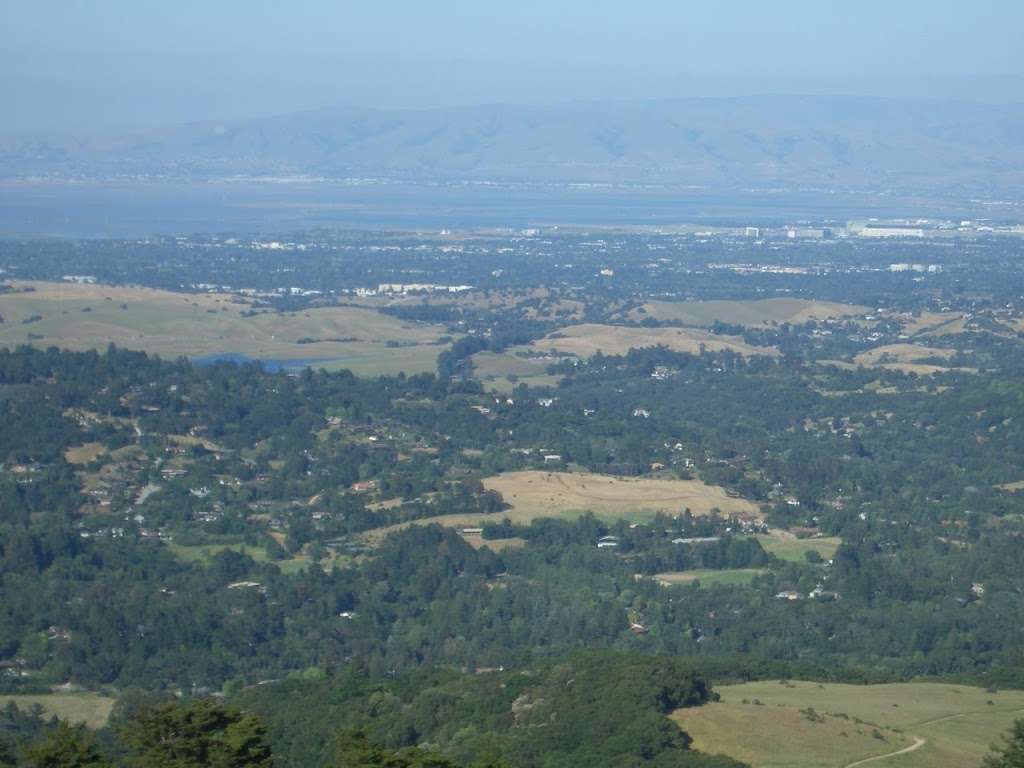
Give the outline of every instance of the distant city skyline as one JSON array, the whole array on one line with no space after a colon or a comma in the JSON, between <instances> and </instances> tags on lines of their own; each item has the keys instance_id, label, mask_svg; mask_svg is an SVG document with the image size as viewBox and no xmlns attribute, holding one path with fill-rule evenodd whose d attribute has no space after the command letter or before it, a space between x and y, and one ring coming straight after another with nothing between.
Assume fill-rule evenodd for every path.
<instances>
[{"instance_id":1,"label":"distant city skyline","mask_svg":"<svg viewBox=\"0 0 1024 768\"><path fill-rule=\"evenodd\" d=\"M1019 55L1024 3L991 0L966 4L942 0L835 4L794 0L774 2L674 3L662 0L629 4L575 0L560 3L406 2L201 2L5 0L0 7L0 98L5 106L3 133L50 134L128 129L195 120L256 117L339 104L394 108L424 108L486 103L549 103L558 101L781 93L844 94L1024 102L1024 62Z\"/></svg>"}]
</instances>

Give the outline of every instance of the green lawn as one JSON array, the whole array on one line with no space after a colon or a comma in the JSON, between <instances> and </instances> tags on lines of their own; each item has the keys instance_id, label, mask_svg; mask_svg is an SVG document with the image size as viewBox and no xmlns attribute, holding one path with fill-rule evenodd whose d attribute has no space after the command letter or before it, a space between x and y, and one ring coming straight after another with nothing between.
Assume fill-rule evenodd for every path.
<instances>
[{"instance_id":1,"label":"green lawn","mask_svg":"<svg viewBox=\"0 0 1024 768\"><path fill-rule=\"evenodd\" d=\"M679 711L672 716L695 740L695 746L703 751L726 754L749 763L755 768L845 768L858 760L888 754L920 744L915 750L868 763L875 768L974 768L1015 719L1024 717L1024 691L989 693L977 687L932 683L910 683L864 686L802 682L766 681L716 687L722 701L699 708Z\"/></svg>"},{"instance_id":2,"label":"green lawn","mask_svg":"<svg viewBox=\"0 0 1024 768\"><path fill-rule=\"evenodd\" d=\"M485 389L499 394L510 395L521 384L531 387L556 387L563 377L558 375L550 375L545 373L532 376L523 376L514 381L510 381L505 378L482 379Z\"/></svg>"},{"instance_id":3,"label":"green lawn","mask_svg":"<svg viewBox=\"0 0 1024 768\"><path fill-rule=\"evenodd\" d=\"M814 550L826 560L832 559L841 543L841 539L837 537L827 537L799 539L783 531L776 531L769 535L758 535L757 539L765 550L783 560L795 562L805 562L805 552Z\"/></svg>"},{"instance_id":4,"label":"green lawn","mask_svg":"<svg viewBox=\"0 0 1024 768\"><path fill-rule=\"evenodd\" d=\"M183 545L176 543L169 543L167 547L181 560L187 562L209 562L216 554L229 549L249 556L259 563L270 562L270 558L262 547L249 546L244 544Z\"/></svg>"},{"instance_id":5,"label":"green lawn","mask_svg":"<svg viewBox=\"0 0 1024 768\"><path fill-rule=\"evenodd\" d=\"M52 694L26 695L0 695L0 707L6 706L10 702L14 702L19 708L26 710L35 705L41 706L48 715L53 715L73 723L83 723L92 728L100 728L106 724L116 699L94 693L54 693Z\"/></svg>"},{"instance_id":6,"label":"green lawn","mask_svg":"<svg viewBox=\"0 0 1024 768\"><path fill-rule=\"evenodd\" d=\"M551 360L516 356L512 350L501 353L481 352L472 356L473 370L474 377L482 381L487 389L509 395L520 383L532 386L556 386L563 377L559 375L549 375L546 370ZM514 382L508 379L509 374L515 378Z\"/></svg>"},{"instance_id":7,"label":"green lawn","mask_svg":"<svg viewBox=\"0 0 1024 768\"><path fill-rule=\"evenodd\" d=\"M766 572L762 569L726 569L720 570L699 569L690 571L658 573L653 578L664 585L687 584L697 582L702 586L707 586L718 584L737 586L747 586L758 576Z\"/></svg>"},{"instance_id":8,"label":"green lawn","mask_svg":"<svg viewBox=\"0 0 1024 768\"><path fill-rule=\"evenodd\" d=\"M168 546L177 558L185 562L197 562L208 563L214 555L221 551L229 549L246 554L258 563L274 563L283 573L290 574L296 573L309 565L310 559L305 555L301 553L291 558L273 561L262 547L257 547L241 544L183 545L171 542ZM330 563L324 563L324 568L330 568Z\"/></svg>"}]
</instances>

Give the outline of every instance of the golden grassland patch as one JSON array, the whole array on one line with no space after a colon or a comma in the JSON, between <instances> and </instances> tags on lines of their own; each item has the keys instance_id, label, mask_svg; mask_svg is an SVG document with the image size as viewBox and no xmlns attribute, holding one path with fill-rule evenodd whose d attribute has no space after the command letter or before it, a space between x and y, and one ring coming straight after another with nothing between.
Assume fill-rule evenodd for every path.
<instances>
[{"instance_id":1,"label":"golden grassland patch","mask_svg":"<svg viewBox=\"0 0 1024 768\"><path fill-rule=\"evenodd\" d=\"M520 377L513 381L503 378L492 379L483 381L486 390L498 394L509 395L521 384L531 387L556 387L563 377L558 375L540 374L532 376Z\"/></svg>"},{"instance_id":2,"label":"golden grassland patch","mask_svg":"<svg viewBox=\"0 0 1024 768\"><path fill-rule=\"evenodd\" d=\"M65 450L64 455L65 459L68 463L78 465L87 464L106 452L106 447L101 443L95 442L91 442L82 445L69 448Z\"/></svg>"},{"instance_id":3,"label":"golden grassland patch","mask_svg":"<svg viewBox=\"0 0 1024 768\"><path fill-rule=\"evenodd\" d=\"M1024 489L1024 480L1018 481L994 485L995 488L1011 492L1016 492Z\"/></svg>"},{"instance_id":4,"label":"golden grassland patch","mask_svg":"<svg viewBox=\"0 0 1024 768\"><path fill-rule=\"evenodd\" d=\"M807 551L813 551L820 555L825 560L831 560L842 543L840 537L824 537L800 538L788 531L777 529L766 535L757 535L757 539L764 550L783 560L795 562L805 562Z\"/></svg>"},{"instance_id":5,"label":"golden grassland patch","mask_svg":"<svg viewBox=\"0 0 1024 768\"><path fill-rule=\"evenodd\" d=\"M472 355L473 375L483 383L488 390L509 395L520 383L532 386L556 386L563 376L547 374L547 367L554 361L550 358L520 356L512 350L500 353L482 352Z\"/></svg>"},{"instance_id":6,"label":"golden grassland patch","mask_svg":"<svg viewBox=\"0 0 1024 768\"><path fill-rule=\"evenodd\" d=\"M115 702L114 698L95 693L83 692L79 693L61 693L18 695L0 695L0 708L12 702L21 709L25 710L37 705L41 707L47 715L54 715L73 724L84 724L90 728L97 729L106 725Z\"/></svg>"},{"instance_id":7,"label":"golden grassland patch","mask_svg":"<svg viewBox=\"0 0 1024 768\"><path fill-rule=\"evenodd\" d=\"M855 356L854 361L867 367L888 362L899 363L912 363L931 358L935 359L948 360L956 354L956 350L909 343L899 343L880 346L864 351Z\"/></svg>"},{"instance_id":8,"label":"golden grassland patch","mask_svg":"<svg viewBox=\"0 0 1024 768\"><path fill-rule=\"evenodd\" d=\"M909 335L936 336L962 333L966 317L960 312L933 312L923 311L921 314L903 322L903 331Z\"/></svg>"},{"instance_id":9,"label":"golden grassland patch","mask_svg":"<svg viewBox=\"0 0 1024 768\"><path fill-rule=\"evenodd\" d=\"M825 367L835 367L841 370L848 370L853 371L857 370L859 366L857 364L847 361L831 359L822 359L817 361L817 365Z\"/></svg>"},{"instance_id":10,"label":"golden grassland patch","mask_svg":"<svg viewBox=\"0 0 1024 768\"><path fill-rule=\"evenodd\" d=\"M212 452L221 452L226 450L209 439L190 435L178 435L170 434L166 436L168 441L180 446L187 447L201 446L206 450Z\"/></svg>"},{"instance_id":11,"label":"golden grassland patch","mask_svg":"<svg viewBox=\"0 0 1024 768\"><path fill-rule=\"evenodd\" d=\"M56 346L73 350L104 349L111 343L123 348L139 349L171 359L183 356L195 358L221 354L240 354L251 358L281 361L306 361L330 369L349 368L364 375L435 370L437 355L447 347L437 341L448 334L443 327L420 322L404 321L361 306L321 307L283 313L267 312L244 316L252 307L246 299L220 294L182 294L145 288L18 281L14 286L34 291L0 294L0 313L5 321L0 327L0 346L12 347L28 343L38 347Z\"/></svg>"},{"instance_id":12,"label":"golden grassland patch","mask_svg":"<svg viewBox=\"0 0 1024 768\"><path fill-rule=\"evenodd\" d=\"M678 513L687 508L694 514L707 514L716 508L724 514L740 514L760 517L759 506L748 500L729 496L723 487L705 484L699 480L637 477L622 477L582 472L547 472L540 470L528 470L497 475L482 480L486 489L498 491L511 507L510 513L532 518L584 511L591 511L602 517L650 516L654 512Z\"/></svg>"},{"instance_id":13,"label":"golden grassland patch","mask_svg":"<svg viewBox=\"0 0 1024 768\"><path fill-rule=\"evenodd\" d=\"M929 375L951 371L976 373L976 369L967 367L950 367L935 361L947 361L957 354L957 350L933 347L910 343L899 343L880 346L860 353L854 357L853 363L858 366L882 368L921 375Z\"/></svg>"},{"instance_id":14,"label":"golden grassland patch","mask_svg":"<svg viewBox=\"0 0 1024 768\"><path fill-rule=\"evenodd\" d=\"M538 287L519 290L508 290L470 291L456 294L442 293L364 297L354 299L352 303L371 308L458 306L465 309L489 310L522 308L524 316L532 319L563 320L569 321L581 318L586 308L585 303L576 299L562 298L548 288Z\"/></svg>"},{"instance_id":15,"label":"golden grassland patch","mask_svg":"<svg viewBox=\"0 0 1024 768\"><path fill-rule=\"evenodd\" d=\"M552 354L559 353L588 358L599 352L610 355L620 355L636 348L663 346L678 352L698 353L702 346L709 351L729 350L745 356L779 356L778 350L773 347L756 347L745 342L738 336L720 335L694 328L645 328L588 323L566 327L530 344L529 349Z\"/></svg>"},{"instance_id":16,"label":"golden grassland patch","mask_svg":"<svg viewBox=\"0 0 1024 768\"><path fill-rule=\"evenodd\" d=\"M689 571L667 572L655 574L652 578L659 583L666 586L699 582L703 587L717 584L746 586L750 584L756 577L765 573L765 569L726 569L720 570L698 569Z\"/></svg>"},{"instance_id":17,"label":"golden grassland patch","mask_svg":"<svg viewBox=\"0 0 1024 768\"><path fill-rule=\"evenodd\" d=\"M868 763L877 766L906 766L910 768L970 768L979 766L989 747L1024 713L1024 691L989 692L976 687L935 683L903 683L865 686L797 681L762 681L715 687L722 701L702 707L678 711L671 717L694 738L694 746L702 751L725 754L749 763L756 768L848 768L859 761L894 753L919 745L912 751Z\"/></svg>"},{"instance_id":18,"label":"golden grassland patch","mask_svg":"<svg viewBox=\"0 0 1024 768\"><path fill-rule=\"evenodd\" d=\"M844 303L790 298L773 298L757 300L723 300L675 302L665 301L652 301L643 306L644 312L633 311L631 318L638 320L648 317L661 321L677 321L686 325L709 326L717 321L749 327L764 327L781 323L800 324L810 321L862 316L873 311L869 307Z\"/></svg>"},{"instance_id":19,"label":"golden grassland patch","mask_svg":"<svg viewBox=\"0 0 1024 768\"><path fill-rule=\"evenodd\" d=\"M722 513L761 517L759 506L748 500L729 496L722 487L705 484L698 480L681 480L646 478L627 478L593 473L547 472L538 469L502 474L482 479L486 489L498 491L511 508L491 514L469 513L439 515L371 530L361 535L366 541L375 542L392 532L414 525L436 524L457 529L479 527L488 521L499 522L507 517L512 523L527 524L538 518L575 518L588 511L606 519L650 519L656 512L679 513L688 508L694 514L707 514L718 508Z\"/></svg>"},{"instance_id":20,"label":"golden grassland patch","mask_svg":"<svg viewBox=\"0 0 1024 768\"><path fill-rule=\"evenodd\" d=\"M528 377L547 374L547 367L553 362L550 358L521 356L509 353L480 352L472 355L473 372L475 377L484 380L507 376Z\"/></svg>"},{"instance_id":21,"label":"golden grassland patch","mask_svg":"<svg viewBox=\"0 0 1024 768\"><path fill-rule=\"evenodd\" d=\"M484 539L481 534L475 533L460 532L460 536L476 549L480 549L486 546L496 552L508 549L522 548L527 543L524 539L517 537L512 537L496 539Z\"/></svg>"},{"instance_id":22,"label":"golden grassland patch","mask_svg":"<svg viewBox=\"0 0 1024 768\"><path fill-rule=\"evenodd\" d=\"M404 501L401 497L396 497L394 498L370 503L366 505L366 508L371 511L384 511L401 507Z\"/></svg>"}]
</instances>

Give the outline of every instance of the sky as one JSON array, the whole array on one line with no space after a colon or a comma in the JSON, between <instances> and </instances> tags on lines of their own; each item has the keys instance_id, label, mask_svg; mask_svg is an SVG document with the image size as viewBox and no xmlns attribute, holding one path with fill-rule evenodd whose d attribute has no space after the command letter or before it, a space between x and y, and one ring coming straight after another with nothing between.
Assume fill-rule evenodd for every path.
<instances>
[{"instance_id":1,"label":"sky","mask_svg":"<svg viewBox=\"0 0 1024 768\"><path fill-rule=\"evenodd\" d=\"M717 0L619 0L502 0L297 0L274 2L253 0L0 0L0 133L27 135L112 132L180 122L257 117L341 104L388 108L427 108L480 103L547 103L571 100L729 96L771 93L815 93L1024 101L1024 56L1020 56L1024 8L1022 0Z\"/></svg>"}]
</instances>

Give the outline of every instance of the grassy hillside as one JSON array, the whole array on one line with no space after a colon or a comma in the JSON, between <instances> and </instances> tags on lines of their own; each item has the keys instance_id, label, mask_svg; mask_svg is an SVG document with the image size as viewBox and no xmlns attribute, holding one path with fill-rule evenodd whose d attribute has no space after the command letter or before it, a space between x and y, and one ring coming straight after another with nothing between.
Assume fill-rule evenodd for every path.
<instances>
[{"instance_id":1,"label":"grassy hillside","mask_svg":"<svg viewBox=\"0 0 1024 768\"><path fill-rule=\"evenodd\" d=\"M673 717L694 739L697 749L726 754L760 768L851 768L860 761L905 750L909 751L865 763L878 768L969 768L980 765L982 758L1016 718L1024 716L1024 691L989 692L975 687L933 683L913 683L863 686L798 682L766 681L716 687L722 701L701 708L677 712Z\"/></svg>"},{"instance_id":2,"label":"grassy hillside","mask_svg":"<svg viewBox=\"0 0 1024 768\"><path fill-rule=\"evenodd\" d=\"M445 329L424 323L403 321L363 307L324 307L289 313L263 312L253 315L248 301L234 296L214 294L182 294L142 288L56 283L20 283L16 286L34 290L0 295L0 346L12 347L28 343L41 348L56 346L71 350L104 349L111 343L130 349L139 349L171 359L184 355L194 358L223 354L243 355L250 358L279 361L309 361L329 369L348 368L361 375L408 373L435 370L437 356L445 347L437 344Z\"/></svg>"}]
</instances>

